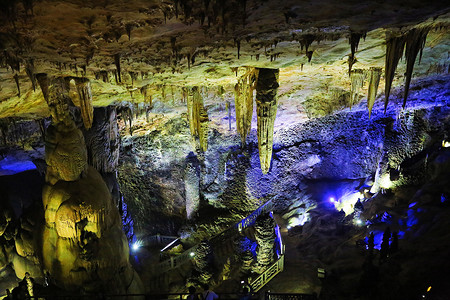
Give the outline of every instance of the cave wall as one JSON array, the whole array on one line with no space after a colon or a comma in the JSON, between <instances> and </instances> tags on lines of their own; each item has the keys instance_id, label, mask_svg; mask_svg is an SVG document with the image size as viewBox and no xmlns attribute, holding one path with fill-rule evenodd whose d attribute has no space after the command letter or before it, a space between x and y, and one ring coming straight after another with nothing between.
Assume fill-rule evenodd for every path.
<instances>
[{"instance_id":1,"label":"cave wall","mask_svg":"<svg viewBox=\"0 0 450 300\"><path fill-rule=\"evenodd\" d=\"M245 147L240 147L240 138L236 133L224 132L212 126L209 132L208 149L205 153L194 153L185 115L168 120L163 117L153 124L147 134L122 135L121 159L118 170L121 190L134 217L137 230L149 233L177 233L186 217L186 204L192 217L192 203L185 203L186 191L190 199L198 199L197 222L188 231L195 234L205 231L213 232L242 217L270 198L274 200L277 211L284 211L295 203L305 203L306 207L313 206L326 193L315 193L312 202L307 187L311 181L333 181L349 190L357 188L363 182L376 180L372 193L387 187L382 185L382 176L399 167L406 159L421 155L431 148L439 146L449 128L448 111L448 75L417 82L412 91L410 105L405 111L393 105L384 115L380 104L374 106L371 119L363 108L358 106L320 118L313 119L303 123L293 121L275 132L271 170L268 174L263 174L260 167L255 129L250 132ZM202 211L202 207L209 207L223 217L214 219L209 229L203 225L200 216L213 213L209 211ZM199 197L192 197L192 185L198 185ZM410 175L396 179L405 182L411 180ZM196 175L198 180L185 180ZM399 99L398 90L393 94ZM418 172L417 177L424 176Z\"/></svg>"}]
</instances>

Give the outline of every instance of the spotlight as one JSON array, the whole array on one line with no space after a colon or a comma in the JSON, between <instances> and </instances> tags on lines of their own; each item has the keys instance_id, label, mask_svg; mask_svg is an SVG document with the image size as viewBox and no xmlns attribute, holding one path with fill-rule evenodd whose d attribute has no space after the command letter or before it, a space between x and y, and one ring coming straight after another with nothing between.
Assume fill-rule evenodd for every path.
<instances>
[{"instance_id":1,"label":"spotlight","mask_svg":"<svg viewBox=\"0 0 450 300\"><path fill-rule=\"evenodd\" d=\"M287 225L286 229L287 228L289 230L293 227L289 226L291 225Z\"/></svg>"},{"instance_id":2,"label":"spotlight","mask_svg":"<svg viewBox=\"0 0 450 300\"><path fill-rule=\"evenodd\" d=\"M195 255L195 253L194 252L190 252L189 256L190 255L192 257L196 256Z\"/></svg>"},{"instance_id":3,"label":"spotlight","mask_svg":"<svg viewBox=\"0 0 450 300\"><path fill-rule=\"evenodd\" d=\"M334 203L335 202L335 198L334 197L330 197L329 200L330 202Z\"/></svg>"},{"instance_id":4,"label":"spotlight","mask_svg":"<svg viewBox=\"0 0 450 300\"><path fill-rule=\"evenodd\" d=\"M356 222L357 225L362 225L363 222L359 219L357 219Z\"/></svg>"},{"instance_id":5,"label":"spotlight","mask_svg":"<svg viewBox=\"0 0 450 300\"><path fill-rule=\"evenodd\" d=\"M142 241L138 240L137 241L133 243L131 247L132 249L132 251L136 252L142 245Z\"/></svg>"}]
</instances>

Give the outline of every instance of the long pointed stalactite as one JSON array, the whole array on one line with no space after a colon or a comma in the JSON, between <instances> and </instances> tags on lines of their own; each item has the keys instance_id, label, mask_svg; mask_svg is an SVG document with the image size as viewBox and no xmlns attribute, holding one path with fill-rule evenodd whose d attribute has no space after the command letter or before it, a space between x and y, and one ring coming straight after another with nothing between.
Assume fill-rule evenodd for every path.
<instances>
[{"instance_id":1,"label":"long pointed stalactite","mask_svg":"<svg viewBox=\"0 0 450 300\"><path fill-rule=\"evenodd\" d=\"M91 128L93 120L93 110L94 112L92 101L92 95L90 81L85 78L76 78L75 81L79 100L79 104L84 125L86 129Z\"/></svg>"},{"instance_id":2,"label":"long pointed stalactite","mask_svg":"<svg viewBox=\"0 0 450 300\"><path fill-rule=\"evenodd\" d=\"M403 35L398 36L392 36L386 40L386 46L385 71L385 111L386 113L387 106L389 101L390 91L392 83L398 63L403 54L404 45L405 43L405 39Z\"/></svg>"},{"instance_id":3,"label":"long pointed stalactite","mask_svg":"<svg viewBox=\"0 0 450 300\"><path fill-rule=\"evenodd\" d=\"M365 33L351 32L350 33L349 41L351 49L351 53L348 59L349 71L349 75L351 75L352 67L355 62L356 64L357 58L356 60L355 54L358 49L358 47L361 37L363 37L363 35L365 39Z\"/></svg>"},{"instance_id":4,"label":"long pointed stalactite","mask_svg":"<svg viewBox=\"0 0 450 300\"><path fill-rule=\"evenodd\" d=\"M382 68L372 67L370 69L369 87L368 90L367 102L369 114L369 118L370 118L373 105L374 105L375 100L379 84L382 71Z\"/></svg>"},{"instance_id":5,"label":"long pointed stalactite","mask_svg":"<svg viewBox=\"0 0 450 300\"><path fill-rule=\"evenodd\" d=\"M244 145L247 136L250 131L253 112L253 93L256 86L257 74L257 70L251 67L247 67L244 75L240 77L235 87L235 101L236 121L236 125L238 133L240 134L242 145Z\"/></svg>"},{"instance_id":6,"label":"long pointed stalactite","mask_svg":"<svg viewBox=\"0 0 450 300\"><path fill-rule=\"evenodd\" d=\"M406 35L405 55L407 64L405 76L405 83L403 103L403 109L406 105L407 98L408 96L410 83L415 62L417 55L420 50L420 55L419 62L420 62L427 35L431 27L424 27L422 28L414 28L408 31Z\"/></svg>"},{"instance_id":7,"label":"long pointed stalactite","mask_svg":"<svg viewBox=\"0 0 450 300\"><path fill-rule=\"evenodd\" d=\"M21 94L19 80L18 74L16 74L18 73L14 74L13 78L14 78L18 92L18 96L20 99Z\"/></svg>"},{"instance_id":8,"label":"long pointed stalactite","mask_svg":"<svg viewBox=\"0 0 450 300\"><path fill-rule=\"evenodd\" d=\"M116 81L118 80L119 83L122 82L121 79L121 71L120 58L120 54L118 53L114 55L114 61L116 68L116 75L117 73Z\"/></svg>"},{"instance_id":9,"label":"long pointed stalactite","mask_svg":"<svg viewBox=\"0 0 450 300\"><path fill-rule=\"evenodd\" d=\"M199 139L200 146L200 150L204 153L207 149L208 136L209 126L209 119L205 108L204 107L202 98L198 87L192 87L192 96L188 97L187 101L188 115L190 130L192 136Z\"/></svg>"},{"instance_id":10,"label":"long pointed stalactite","mask_svg":"<svg viewBox=\"0 0 450 300\"><path fill-rule=\"evenodd\" d=\"M267 174L270 168L272 154L273 138L274 124L277 111L277 100L276 96L278 87L279 69L270 69L260 68L258 71L258 78L256 86L257 94L256 93L257 116L257 126L258 144L261 169L264 174Z\"/></svg>"}]
</instances>

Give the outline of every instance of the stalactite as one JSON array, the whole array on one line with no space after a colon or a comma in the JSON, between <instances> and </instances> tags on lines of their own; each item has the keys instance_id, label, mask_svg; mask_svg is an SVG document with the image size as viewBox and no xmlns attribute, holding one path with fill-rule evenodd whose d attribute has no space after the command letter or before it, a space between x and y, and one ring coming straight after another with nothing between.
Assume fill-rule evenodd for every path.
<instances>
[{"instance_id":1,"label":"stalactite","mask_svg":"<svg viewBox=\"0 0 450 300\"><path fill-rule=\"evenodd\" d=\"M398 63L403 54L404 44L405 44L405 40L404 36L391 36L386 42L386 48L385 71L385 111L386 113L387 106L389 101L390 91L392 83Z\"/></svg>"},{"instance_id":2,"label":"stalactite","mask_svg":"<svg viewBox=\"0 0 450 300\"><path fill-rule=\"evenodd\" d=\"M266 69L262 68L258 70L258 77L256 86L257 96L256 94L257 114L257 124L258 144L261 168L262 171L265 175L269 170L271 162L273 141L273 132L277 109L277 101L276 94L277 94L279 71L278 69Z\"/></svg>"},{"instance_id":3,"label":"stalactite","mask_svg":"<svg viewBox=\"0 0 450 300\"><path fill-rule=\"evenodd\" d=\"M75 78L75 81L79 100L79 104L84 125L86 129L91 128L93 120L93 112L92 95L90 83L89 79L83 78Z\"/></svg>"},{"instance_id":4,"label":"stalactite","mask_svg":"<svg viewBox=\"0 0 450 300\"><path fill-rule=\"evenodd\" d=\"M410 30L406 35L405 40L406 40L405 51L406 62L407 64L405 76L405 84L403 102L403 109L406 105L406 101L408 96L410 83L415 62L417 55L420 50L419 63L420 63L421 58L427 35L431 28L432 27L425 27L421 28L414 28Z\"/></svg>"},{"instance_id":5,"label":"stalactite","mask_svg":"<svg viewBox=\"0 0 450 300\"><path fill-rule=\"evenodd\" d=\"M28 59L27 62L25 69L26 73L30 80L32 84L33 91L37 90L36 89L36 80L34 72L34 64L32 59Z\"/></svg>"},{"instance_id":6,"label":"stalactite","mask_svg":"<svg viewBox=\"0 0 450 300\"><path fill-rule=\"evenodd\" d=\"M17 87L18 93L18 97L22 96L21 95L19 80L17 72L16 75L15 73L13 77L14 79Z\"/></svg>"},{"instance_id":7,"label":"stalactite","mask_svg":"<svg viewBox=\"0 0 450 300\"><path fill-rule=\"evenodd\" d=\"M382 68L371 67L370 70L370 75L368 92L367 101L368 108L369 114L369 119L371 115L371 111L374 104L379 84L382 71Z\"/></svg>"},{"instance_id":8,"label":"stalactite","mask_svg":"<svg viewBox=\"0 0 450 300\"><path fill-rule=\"evenodd\" d=\"M192 87L192 97L188 97L187 100L188 116L190 128L191 135L195 138L199 139L200 146L200 150L204 152L207 150L208 135L209 127L209 119L206 111L204 107L202 98L198 87Z\"/></svg>"},{"instance_id":9,"label":"stalactite","mask_svg":"<svg viewBox=\"0 0 450 300\"><path fill-rule=\"evenodd\" d=\"M239 60L240 58L240 49L241 45L240 44L240 40L236 40L237 50L237 54Z\"/></svg>"},{"instance_id":10,"label":"stalactite","mask_svg":"<svg viewBox=\"0 0 450 300\"><path fill-rule=\"evenodd\" d=\"M350 33L349 41L351 48L351 55L350 55L348 60L349 68L349 76L351 73L353 64L357 61L355 57L355 54L358 49L358 46L361 38L364 34L363 33L351 32Z\"/></svg>"},{"instance_id":11,"label":"stalactite","mask_svg":"<svg viewBox=\"0 0 450 300\"><path fill-rule=\"evenodd\" d=\"M357 102L358 98L358 95L364 84L365 76L364 71L361 69L356 69L352 71L350 75L351 83L351 92L350 107Z\"/></svg>"},{"instance_id":12,"label":"stalactite","mask_svg":"<svg viewBox=\"0 0 450 300\"><path fill-rule=\"evenodd\" d=\"M308 51L307 50L306 55L308 59L308 62L311 62L313 53L313 51Z\"/></svg>"},{"instance_id":13,"label":"stalactite","mask_svg":"<svg viewBox=\"0 0 450 300\"><path fill-rule=\"evenodd\" d=\"M255 68L251 67L247 67L246 72L243 76L239 78L237 83L235 86L235 102L236 124L237 131L239 132L241 138L242 146L245 145L245 141L247 136L250 131L251 127L252 116L253 110L253 92L256 86L257 72Z\"/></svg>"},{"instance_id":14,"label":"stalactite","mask_svg":"<svg viewBox=\"0 0 450 300\"><path fill-rule=\"evenodd\" d=\"M45 100L48 102L48 96L49 84L47 74L43 73L38 73L40 74L36 74L36 78L41 89Z\"/></svg>"},{"instance_id":15,"label":"stalactite","mask_svg":"<svg viewBox=\"0 0 450 300\"><path fill-rule=\"evenodd\" d=\"M118 53L114 55L114 60L116 68L118 78L118 82L122 82L121 79L121 73L120 58L120 54Z\"/></svg>"}]
</instances>

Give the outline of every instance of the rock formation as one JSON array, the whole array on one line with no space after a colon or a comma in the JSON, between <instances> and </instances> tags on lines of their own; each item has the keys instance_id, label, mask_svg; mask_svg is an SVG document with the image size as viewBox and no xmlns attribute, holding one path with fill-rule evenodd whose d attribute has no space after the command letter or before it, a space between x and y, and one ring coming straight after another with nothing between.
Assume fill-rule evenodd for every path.
<instances>
[{"instance_id":1,"label":"rock formation","mask_svg":"<svg viewBox=\"0 0 450 300\"><path fill-rule=\"evenodd\" d=\"M370 118L373 106L375 101L378 88L382 71L382 70L383 69L379 68L372 67L369 72L370 72L369 84L367 100L367 104L369 113L369 118Z\"/></svg>"},{"instance_id":2,"label":"rock formation","mask_svg":"<svg viewBox=\"0 0 450 300\"><path fill-rule=\"evenodd\" d=\"M403 102L403 107L405 107L409 91L410 84L413 70L417 55L420 51L419 62L420 62L427 35L431 28L427 26L428 27L417 28L413 28L409 30L405 37L405 53L407 68L406 66L405 81L404 93Z\"/></svg>"},{"instance_id":3,"label":"rock formation","mask_svg":"<svg viewBox=\"0 0 450 300\"><path fill-rule=\"evenodd\" d=\"M274 259L274 246L275 238L274 223L275 225L273 218L269 214L265 214L258 217L254 225L255 229L255 237L258 245L256 259L257 257L257 262L256 269L260 272L264 270Z\"/></svg>"},{"instance_id":4,"label":"rock formation","mask_svg":"<svg viewBox=\"0 0 450 300\"><path fill-rule=\"evenodd\" d=\"M142 291L142 284L128 261L128 242L122 230L121 221L118 211L111 198L110 192L98 171L88 165L87 153L83 135L72 117L75 108L69 96L70 85L62 78L47 79L48 85L48 95L47 100L52 116L52 124L48 127L46 142L47 182L43 189L43 201L45 213L45 226L43 230L43 268L49 272L59 286L65 289L83 293L98 292L112 294L134 293ZM84 124L91 124L90 119L83 118Z\"/></svg>"},{"instance_id":5,"label":"rock formation","mask_svg":"<svg viewBox=\"0 0 450 300\"><path fill-rule=\"evenodd\" d=\"M200 150L203 152L207 151L208 141L209 121L207 113L205 108L203 104L203 100L200 92L199 87L192 87L192 96L189 96L187 101L189 125L192 136L196 139L198 138L200 146Z\"/></svg>"},{"instance_id":6,"label":"rock formation","mask_svg":"<svg viewBox=\"0 0 450 300\"><path fill-rule=\"evenodd\" d=\"M385 112L389 101L390 92L392 83L398 63L401 58L403 54L405 40L403 35L400 35L392 33L387 33L386 49L385 68Z\"/></svg>"},{"instance_id":7,"label":"rock formation","mask_svg":"<svg viewBox=\"0 0 450 300\"><path fill-rule=\"evenodd\" d=\"M359 93L362 88L364 84L365 76L365 71L360 69L356 69L351 71L350 75L351 83L351 92L350 107L358 102Z\"/></svg>"},{"instance_id":8,"label":"rock formation","mask_svg":"<svg viewBox=\"0 0 450 300\"><path fill-rule=\"evenodd\" d=\"M258 78L256 86L257 121L258 143L259 154L260 158L261 170L265 175L269 170L272 156L273 136L274 124L277 111L277 100L276 96L278 87L278 81L279 69L258 69Z\"/></svg>"},{"instance_id":9,"label":"rock formation","mask_svg":"<svg viewBox=\"0 0 450 300\"><path fill-rule=\"evenodd\" d=\"M241 76L235 86L235 102L236 120L236 124L237 130L240 135L242 145L245 145L245 141L248 134L250 132L253 112L253 93L256 86L257 76L257 69L249 67L247 66L245 74Z\"/></svg>"}]
</instances>

